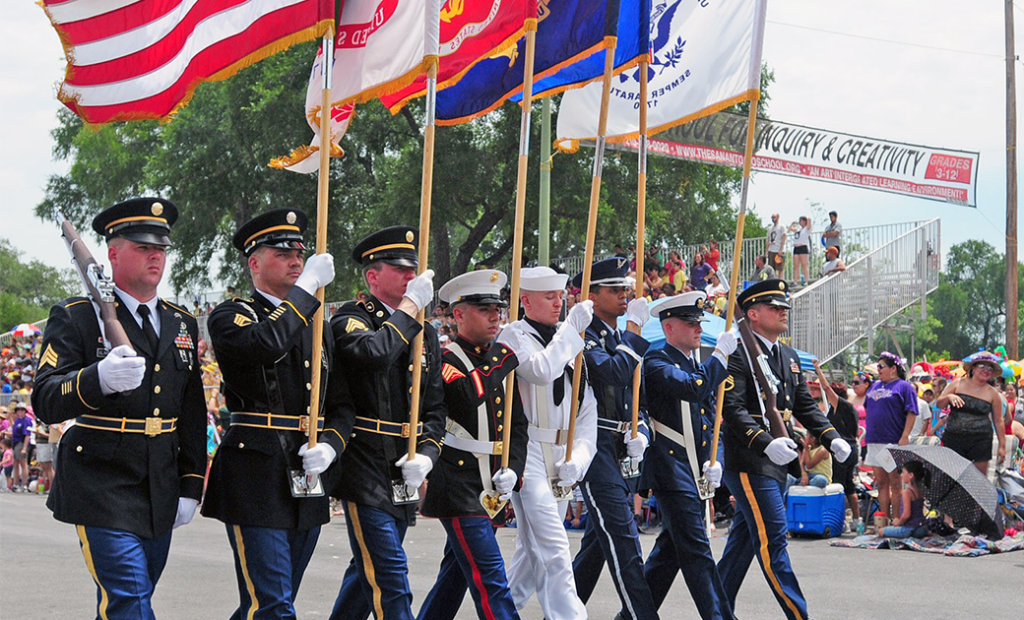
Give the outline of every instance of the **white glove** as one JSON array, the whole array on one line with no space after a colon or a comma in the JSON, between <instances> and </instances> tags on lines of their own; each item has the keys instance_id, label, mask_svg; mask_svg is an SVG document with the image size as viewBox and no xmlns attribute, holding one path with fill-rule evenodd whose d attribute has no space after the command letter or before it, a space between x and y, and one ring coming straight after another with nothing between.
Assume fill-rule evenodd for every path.
<instances>
[{"instance_id":1,"label":"white glove","mask_svg":"<svg viewBox=\"0 0 1024 620\"><path fill-rule=\"evenodd\" d=\"M835 438L832 442L830 446L831 451L839 462L846 462L852 452L852 449L849 443L845 440L841 438Z\"/></svg>"},{"instance_id":2,"label":"white glove","mask_svg":"<svg viewBox=\"0 0 1024 620\"><path fill-rule=\"evenodd\" d=\"M517 474L509 468L501 468L492 478L495 489L499 494L500 501L507 501L510 497L518 478Z\"/></svg>"},{"instance_id":3,"label":"white glove","mask_svg":"<svg viewBox=\"0 0 1024 620\"><path fill-rule=\"evenodd\" d=\"M199 504L198 500L184 497L179 497L178 505L175 520L171 529L175 529L181 526L190 523L194 516L196 510Z\"/></svg>"},{"instance_id":4,"label":"white glove","mask_svg":"<svg viewBox=\"0 0 1024 620\"><path fill-rule=\"evenodd\" d=\"M780 466L785 465L797 458L799 455L796 449L797 445L790 437L774 438L765 449L765 453L772 462Z\"/></svg>"},{"instance_id":5,"label":"white glove","mask_svg":"<svg viewBox=\"0 0 1024 620\"><path fill-rule=\"evenodd\" d=\"M137 356L135 351L128 345L120 345L109 352L107 356L99 362L98 367L99 380L103 394L108 395L118 392L128 392L140 386L143 380L146 370L146 360L142 357Z\"/></svg>"},{"instance_id":6,"label":"white glove","mask_svg":"<svg viewBox=\"0 0 1024 620\"><path fill-rule=\"evenodd\" d=\"M703 474L706 480L711 484L712 488L718 488L721 486L722 472L721 462L717 461L712 465L709 461L705 461L702 467Z\"/></svg>"},{"instance_id":7,"label":"white glove","mask_svg":"<svg viewBox=\"0 0 1024 620\"><path fill-rule=\"evenodd\" d=\"M309 258L306 262L303 270L299 277L296 281L295 285L301 288L311 295L315 295L318 288L325 287L332 282L335 277L335 273L334 260L332 255L328 253L315 254Z\"/></svg>"},{"instance_id":8,"label":"white glove","mask_svg":"<svg viewBox=\"0 0 1024 620\"><path fill-rule=\"evenodd\" d=\"M333 462L337 455L336 451L331 445L324 443L319 443L310 449L308 443L304 443L299 449L298 454L302 457L303 467L306 474L311 476L319 474L325 471Z\"/></svg>"},{"instance_id":9,"label":"white glove","mask_svg":"<svg viewBox=\"0 0 1024 620\"><path fill-rule=\"evenodd\" d=\"M593 319L593 301L587 300L574 305L567 315L566 321L576 333L583 333L591 323Z\"/></svg>"},{"instance_id":10,"label":"white glove","mask_svg":"<svg viewBox=\"0 0 1024 620\"><path fill-rule=\"evenodd\" d=\"M631 458L639 460L643 459L644 453L649 444L647 437L642 433L638 432L635 439L631 437L632 433L630 430L625 431L623 441L626 446L627 455Z\"/></svg>"},{"instance_id":11,"label":"white glove","mask_svg":"<svg viewBox=\"0 0 1024 620\"><path fill-rule=\"evenodd\" d=\"M422 484L433 467L433 463L429 457L417 454L410 460L406 454L397 461L395 465L401 468L404 481L407 487L411 489L418 489Z\"/></svg>"},{"instance_id":12,"label":"white glove","mask_svg":"<svg viewBox=\"0 0 1024 620\"><path fill-rule=\"evenodd\" d=\"M404 296L409 299L421 310L433 300L434 288L432 280L434 273L433 269L428 269L408 282Z\"/></svg>"},{"instance_id":13,"label":"white glove","mask_svg":"<svg viewBox=\"0 0 1024 620\"><path fill-rule=\"evenodd\" d=\"M737 349L737 338L736 334L732 329L727 331L723 331L718 337L716 343L715 348L719 350L726 356L730 355Z\"/></svg>"},{"instance_id":14,"label":"white glove","mask_svg":"<svg viewBox=\"0 0 1024 620\"><path fill-rule=\"evenodd\" d=\"M516 329L507 328L507 335L504 331L501 340L504 343L514 352L520 365L524 364L532 354L527 342L529 336Z\"/></svg>"},{"instance_id":15,"label":"white glove","mask_svg":"<svg viewBox=\"0 0 1024 620\"><path fill-rule=\"evenodd\" d=\"M651 316L647 299L644 297L638 297L628 302L626 313L627 321L634 323L639 327L643 327Z\"/></svg>"},{"instance_id":16,"label":"white glove","mask_svg":"<svg viewBox=\"0 0 1024 620\"><path fill-rule=\"evenodd\" d=\"M556 464L556 468L559 478L558 485L564 487L572 487L579 481L582 476L582 469L576 462L560 460Z\"/></svg>"}]
</instances>

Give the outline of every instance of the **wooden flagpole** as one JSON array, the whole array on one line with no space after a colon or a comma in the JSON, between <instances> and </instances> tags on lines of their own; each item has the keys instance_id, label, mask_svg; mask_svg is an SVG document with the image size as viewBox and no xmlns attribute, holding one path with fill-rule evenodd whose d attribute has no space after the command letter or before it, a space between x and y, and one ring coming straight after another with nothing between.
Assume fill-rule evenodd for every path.
<instances>
[{"instance_id":1,"label":"wooden flagpole","mask_svg":"<svg viewBox=\"0 0 1024 620\"><path fill-rule=\"evenodd\" d=\"M428 69L427 82L425 131L421 193L421 209L419 229L418 261L421 275L426 269L429 255L429 239L431 206L436 107L436 88L438 65L438 59L434 57ZM425 310L421 309L416 316L421 328L414 340L411 351L413 367L410 406L410 432L408 442L408 458L412 459L416 454L418 435L416 431L419 421L422 380L421 376L422 372Z\"/></svg>"},{"instance_id":2,"label":"wooden flagpole","mask_svg":"<svg viewBox=\"0 0 1024 620\"><path fill-rule=\"evenodd\" d=\"M334 43L334 34L332 26L323 37L322 46L323 53L321 62L322 84L319 131L320 135L317 207L317 228L315 246L315 252L320 255L326 251L329 191L329 168L331 148L331 98ZM309 444L310 449L316 445L320 406L323 333L324 325L324 310L325 288L320 286L315 294L319 304L313 318L312 347L312 371L309 417Z\"/></svg>"},{"instance_id":3,"label":"wooden flagpole","mask_svg":"<svg viewBox=\"0 0 1024 620\"><path fill-rule=\"evenodd\" d=\"M741 252L742 247L750 176L759 97L760 93L757 90L757 97L750 101L750 107L744 156L741 198L737 221L736 236L734 245L732 266L725 324L725 330L731 329L733 325L738 286ZM718 387L716 394L716 414L714 423L710 462L712 465L716 464L722 418L725 382L721 382Z\"/></svg>"},{"instance_id":4,"label":"wooden flagpole","mask_svg":"<svg viewBox=\"0 0 1024 620\"><path fill-rule=\"evenodd\" d=\"M525 211L527 177L532 100L533 76L537 19L533 18L526 22L526 50L524 69L520 143L518 163L516 205L515 209L513 257L510 272L509 323L516 321L518 317ZM501 457L502 469L508 469L510 455L509 444L511 436L514 394L514 370L507 375L505 387L504 425L502 430Z\"/></svg>"},{"instance_id":5,"label":"wooden flagpole","mask_svg":"<svg viewBox=\"0 0 1024 620\"><path fill-rule=\"evenodd\" d=\"M614 42L606 50L606 54L602 86L602 94L591 189L582 281L581 296L585 298L590 286L601 184L601 179L605 142L615 48ZM583 351L579 351L575 360L571 395L570 400L571 405L567 436L566 453L563 461L567 462L571 460L577 414L579 407L579 393L582 376L583 358Z\"/></svg>"},{"instance_id":6,"label":"wooden flagpole","mask_svg":"<svg viewBox=\"0 0 1024 620\"><path fill-rule=\"evenodd\" d=\"M643 295L644 280L646 195L648 125L647 124L648 68L649 55L645 54L638 65L641 74L640 87L640 101L638 167L637 222L636 247L636 292L638 297ZM636 439L638 434L639 412L642 363L638 363L633 373L631 438ZM640 334L639 326L635 331Z\"/></svg>"}]
</instances>

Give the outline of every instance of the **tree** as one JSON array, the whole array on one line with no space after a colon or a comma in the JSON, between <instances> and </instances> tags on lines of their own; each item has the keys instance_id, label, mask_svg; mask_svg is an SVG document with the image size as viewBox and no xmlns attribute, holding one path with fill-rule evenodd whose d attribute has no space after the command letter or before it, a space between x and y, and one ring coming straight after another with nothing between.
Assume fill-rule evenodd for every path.
<instances>
[{"instance_id":1,"label":"tree","mask_svg":"<svg viewBox=\"0 0 1024 620\"><path fill-rule=\"evenodd\" d=\"M4 275L0 282L0 332L6 331L21 323L39 321L47 316L50 306L74 294L77 287L77 278L71 269L60 270L46 265L38 261L22 262L21 254L8 239L0 237L0 272Z\"/></svg>"},{"instance_id":2,"label":"tree","mask_svg":"<svg viewBox=\"0 0 1024 620\"><path fill-rule=\"evenodd\" d=\"M215 280L244 289L245 273L237 251L230 246L231 235L243 221L269 208L290 207L304 210L315 220L316 178L268 168L267 163L308 139L310 132L301 113L315 43L297 46L258 63L223 82L203 84L171 123L135 122L88 128L67 110L60 113L53 156L72 162L68 174L49 178L46 197L36 212L42 217L57 203L80 228L99 210L129 197L155 193L176 202L182 213L172 235L174 266L169 279L176 292L210 289ZM433 206L430 235L431 259L439 283L478 264L504 265L511 255L520 115L518 105L509 103L493 113L468 125L438 128L435 152ZM326 295L333 299L349 298L362 284L355 263L347 258L357 240L381 225L418 224L422 159L423 104L420 99L393 118L378 101L360 106L342 145L347 156L332 161L328 248L336 257L338 277ZM652 157L649 167L648 238L671 244L732 237L736 214L730 203L739 186L740 171ZM553 246L566 254L583 252L593 152L576 153L554 159L552 209ZM605 163L597 241L598 252L633 238L636 218L636 158L612 152ZM537 197L533 192L527 198L525 257L536 257ZM538 149L531 149L530 174L534 180L540 165ZM540 114L534 114L533 137L539 137Z\"/></svg>"}]
</instances>

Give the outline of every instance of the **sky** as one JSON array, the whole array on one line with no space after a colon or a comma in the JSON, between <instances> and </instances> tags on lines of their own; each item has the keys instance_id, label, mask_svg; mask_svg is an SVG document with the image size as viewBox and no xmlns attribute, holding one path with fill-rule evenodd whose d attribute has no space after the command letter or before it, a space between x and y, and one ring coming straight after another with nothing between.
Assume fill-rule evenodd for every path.
<instances>
[{"instance_id":1,"label":"sky","mask_svg":"<svg viewBox=\"0 0 1024 620\"><path fill-rule=\"evenodd\" d=\"M775 71L775 81L769 88L771 117L776 120L876 138L980 153L976 209L821 182L755 172L749 198L762 219L778 211L784 224L810 212L809 203L819 203L823 211L836 210L845 228L940 218L943 250L967 239L984 239L1002 252L1005 247L1005 112L1004 1L984 0L969 3L953 0L865 0L855 3L825 3L818 0L769 0L763 60ZM0 142L8 155L0 159L0 236L9 238L26 258L65 268L70 262L54 223L37 219L32 210L42 200L48 176L66 172L68 163L52 161L50 132L55 126L59 103L53 94L64 73L63 51L42 10L32 0L5 0L0 11L0 116ZM1017 55L1024 49L1024 0L1019 1L1014 12L1017 28ZM1024 124L1024 97L1018 84L1018 128ZM1015 63L1017 82L1024 83L1024 63Z\"/></svg>"}]
</instances>

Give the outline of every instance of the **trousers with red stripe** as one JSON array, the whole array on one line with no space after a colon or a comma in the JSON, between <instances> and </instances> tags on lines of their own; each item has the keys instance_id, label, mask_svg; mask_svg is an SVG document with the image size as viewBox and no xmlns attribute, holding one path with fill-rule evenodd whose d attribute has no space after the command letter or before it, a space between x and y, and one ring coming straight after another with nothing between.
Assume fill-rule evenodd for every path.
<instances>
[{"instance_id":1,"label":"trousers with red stripe","mask_svg":"<svg viewBox=\"0 0 1024 620\"><path fill-rule=\"evenodd\" d=\"M418 620L451 620L457 613L467 586L473 598L480 620L518 620L519 616L510 592L506 576L504 563L491 521L485 517L439 518L448 535L437 579L419 611Z\"/></svg>"},{"instance_id":2,"label":"trousers with red stripe","mask_svg":"<svg viewBox=\"0 0 1024 620\"><path fill-rule=\"evenodd\" d=\"M786 616L790 620L807 620L807 605L790 562L787 547L787 534L786 501L783 493L784 483L768 476L736 472L726 469L723 473L723 480L736 500L736 514L730 528L727 544L717 567L731 608L735 609L736 596L753 558L757 558L769 587Z\"/></svg>"}]
</instances>

